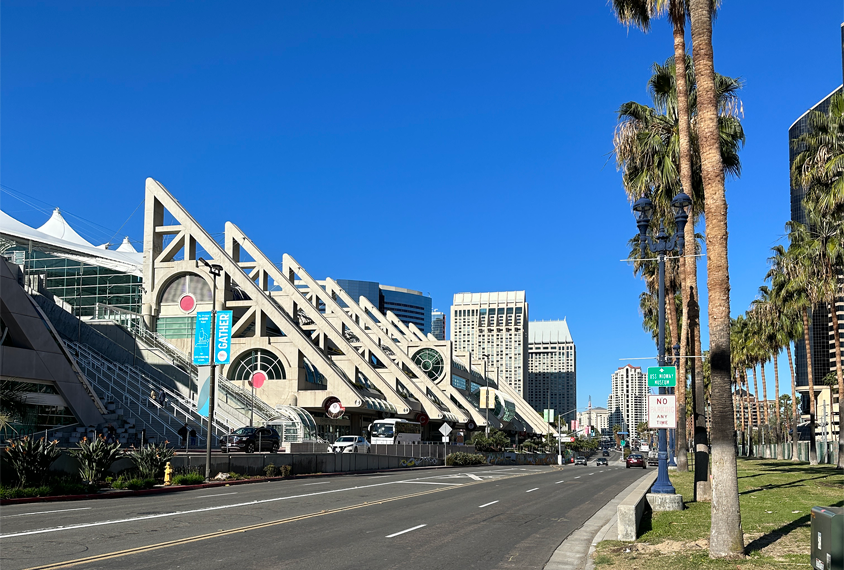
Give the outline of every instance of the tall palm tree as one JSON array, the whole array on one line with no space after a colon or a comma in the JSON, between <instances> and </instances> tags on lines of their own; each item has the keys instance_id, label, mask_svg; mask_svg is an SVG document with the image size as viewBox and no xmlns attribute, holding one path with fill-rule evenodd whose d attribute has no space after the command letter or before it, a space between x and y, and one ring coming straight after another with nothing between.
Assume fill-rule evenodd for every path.
<instances>
[{"instance_id":1,"label":"tall palm tree","mask_svg":"<svg viewBox=\"0 0 844 570\"><path fill-rule=\"evenodd\" d=\"M653 73L648 84L654 107L632 102L624 103L619 110L619 120L614 139L614 147L618 166L623 172L624 187L631 202L649 193L657 211L657 217L667 228L672 226L671 200L682 188L678 168L679 142L678 132L680 123L677 100L677 72L682 67L690 93L690 107L693 117L696 112L696 98L693 66L690 58L686 58L683 66L677 66L674 58L669 58L664 65L653 64ZM742 84L736 79L718 75L718 97L723 114L719 118L724 164L730 174L737 176L741 173L738 150L744 141L744 133L735 111L741 106L736 95ZM708 455L706 451L705 414L702 395L699 408L695 404L696 478L697 499L704 500L708 498ZM698 330L688 327L682 336L672 337L672 344L681 344L681 351L687 355L701 354ZM698 309L695 298L690 301L688 294L694 296L695 285L684 285L681 290L685 297L682 307L682 322L697 321ZM680 405L678 421L678 469L687 470L685 446L684 411ZM702 195L700 161L697 155L697 136L691 138L694 152L690 170L690 178L696 185L695 193ZM693 224L687 224L685 239L688 244L696 243ZM694 393L703 392L703 372L693 375L696 388ZM686 379L686 363L694 363L694 358L681 359L679 377ZM696 349L682 348L688 337L694 338ZM678 386L678 398L685 399L685 384ZM685 255L685 263L694 263L695 255Z\"/></svg>"},{"instance_id":2,"label":"tall palm tree","mask_svg":"<svg viewBox=\"0 0 844 570\"><path fill-rule=\"evenodd\" d=\"M808 199L815 203L821 214L826 215L840 213L844 210L844 94L838 93L831 98L828 112L812 111L808 114L809 131L793 141L793 148L800 150L792 166L792 181L806 190Z\"/></svg>"},{"instance_id":3,"label":"tall palm tree","mask_svg":"<svg viewBox=\"0 0 844 570\"><path fill-rule=\"evenodd\" d=\"M707 283L709 306L710 359L712 426L712 463L713 469L710 544L710 557L719 558L742 554L744 547L738 489L737 464L729 422L733 412L730 394L730 318L727 210L718 118L719 112L716 88L712 42L712 19L714 7L712 0L689 0L689 9L697 91L697 116L702 178L705 194L707 253Z\"/></svg>"},{"instance_id":4,"label":"tall palm tree","mask_svg":"<svg viewBox=\"0 0 844 570\"><path fill-rule=\"evenodd\" d=\"M782 309L775 300L774 294L770 288L764 285L760 289L760 297L752 303L753 308L757 313L763 325L764 336L763 336L766 352L772 356L775 378L775 394L778 403L780 391L779 383L778 356L782 348L790 343L790 339L783 327ZM783 450L780 444L780 428L782 424L780 410L780 405L775 405L776 421L775 427L776 443L776 459L783 459Z\"/></svg>"},{"instance_id":5,"label":"tall palm tree","mask_svg":"<svg viewBox=\"0 0 844 570\"><path fill-rule=\"evenodd\" d=\"M799 416L797 407L796 386L796 378L791 347L791 342L796 343L804 338L803 323L804 307L807 302L805 291L794 287L790 276L794 272L789 268L796 262L783 246L779 245L772 248L773 254L769 259L770 269L765 279L771 282L772 300L779 308L781 316L781 327L784 339L784 344L788 358L791 382L792 416L791 434L792 462L799 462L798 445L798 430Z\"/></svg>"},{"instance_id":6,"label":"tall palm tree","mask_svg":"<svg viewBox=\"0 0 844 570\"><path fill-rule=\"evenodd\" d=\"M844 265L844 219L834 214L824 215L821 205L807 200L804 204L808 225L793 223L793 238L792 245L796 250L795 254L801 262L802 270L798 279L798 285L804 288L813 305L823 303L828 307L832 323L833 352L836 363L836 373L839 396L839 402L844 402L844 370L842 370L842 351L839 321L836 308L836 304L841 288L840 270ZM839 424L839 467L844 468L844 435ZM810 390L814 394L813 385Z\"/></svg>"}]
</instances>

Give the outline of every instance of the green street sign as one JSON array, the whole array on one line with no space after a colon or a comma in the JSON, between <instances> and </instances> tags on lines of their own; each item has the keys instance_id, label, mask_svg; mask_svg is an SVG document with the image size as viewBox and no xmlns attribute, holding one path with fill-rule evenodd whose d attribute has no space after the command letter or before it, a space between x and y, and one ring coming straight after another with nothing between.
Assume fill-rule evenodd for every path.
<instances>
[{"instance_id":1,"label":"green street sign","mask_svg":"<svg viewBox=\"0 0 844 570\"><path fill-rule=\"evenodd\" d=\"M663 366L659 367L649 367L647 374L647 383L648 387L676 387L676 367L672 366Z\"/></svg>"}]
</instances>

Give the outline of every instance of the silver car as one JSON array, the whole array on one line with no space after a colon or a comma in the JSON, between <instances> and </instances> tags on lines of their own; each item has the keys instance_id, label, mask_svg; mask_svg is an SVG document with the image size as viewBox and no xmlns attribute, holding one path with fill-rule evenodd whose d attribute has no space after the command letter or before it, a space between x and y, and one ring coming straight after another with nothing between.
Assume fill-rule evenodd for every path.
<instances>
[{"instance_id":1,"label":"silver car","mask_svg":"<svg viewBox=\"0 0 844 570\"><path fill-rule=\"evenodd\" d=\"M336 440L332 446L332 450L336 453L354 453L363 452L370 453L371 449L370 444L363 436L342 436Z\"/></svg>"}]
</instances>

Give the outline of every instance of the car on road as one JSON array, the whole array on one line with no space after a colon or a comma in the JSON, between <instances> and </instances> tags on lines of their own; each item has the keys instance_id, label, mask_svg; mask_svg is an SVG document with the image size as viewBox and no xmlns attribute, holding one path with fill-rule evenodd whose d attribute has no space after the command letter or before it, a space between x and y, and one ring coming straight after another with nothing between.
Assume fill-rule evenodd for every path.
<instances>
[{"instance_id":1,"label":"car on road","mask_svg":"<svg viewBox=\"0 0 844 570\"><path fill-rule=\"evenodd\" d=\"M581 465L585 466L587 465L587 461L586 457L582 456L576 456L574 464L577 465Z\"/></svg>"},{"instance_id":2,"label":"car on road","mask_svg":"<svg viewBox=\"0 0 844 570\"><path fill-rule=\"evenodd\" d=\"M644 457L640 454L630 454L626 460L626 468L635 467L639 467L646 468L647 466Z\"/></svg>"},{"instance_id":3,"label":"car on road","mask_svg":"<svg viewBox=\"0 0 844 570\"><path fill-rule=\"evenodd\" d=\"M370 443L363 436L342 436L336 440L332 446L332 450L336 453L354 453L363 452L370 453L371 449Z\"/></svg>"},{"instance_id":4,"label":"car on road","mask_svg":"<svg viewBox=\"0 0 844 570\"><path fill-rule=\"evenodd\" d=\"M602 455L606 457L610 455L610 451L608 449L604 449L602 452Z\"/></svg>"},{"instance_id":5,"label":"car on road","mask_svg":"<svg viewBox=\"0 0 844 570\"><path fill-rule=\"evenodd\" d=\"M243 451L247 453L252 453L258 451L268 451L274 453L278 451L281 439L278 433L275 429L268 427L242 427L220 438L220 447L222 452L228 452Z\"/></svg>"},{"instance_id":6,"label":"car on road","mask_svg":"<svg viewBox=\"0 0 844 570\"><path fill-rule=\"evenodd\" d=\"M650 466L658 466L659 462L658 456L658 452L654 451L650 451L647 458L647 464Z\"/></svg>"},{"instance_id":7,"label":"car on road","mask_svg":"<svg viewBox=\"0 0 844 570\"><path fill-rule=\"evenodd\" d=\"M606 458L602 457L601 457L596 460L596 466L608 466L608 462Z\"/></svg>"}]
</instances>

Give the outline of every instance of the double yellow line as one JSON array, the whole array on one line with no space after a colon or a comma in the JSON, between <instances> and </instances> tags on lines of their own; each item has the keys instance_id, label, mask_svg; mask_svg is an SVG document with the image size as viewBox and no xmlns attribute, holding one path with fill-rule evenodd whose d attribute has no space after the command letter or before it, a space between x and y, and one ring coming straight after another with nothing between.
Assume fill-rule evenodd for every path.
<instances>
[{"instance_id":1,"label":"double yellow line","mask_svg":"<svg viewBox=\"0 0 844 570\"><path fill-rule=\"evenodd\" d=\"M355 505L320 511L313 513L226 530L160 543L118 551L46 565L31 567L25 570L42 570L68 568L79 565L113 559L206 540L280 525L318 517L411 498L458 488L456 485L388 498L360 503ZM530 475L533 473L527 473L502 477L496 480ZM459 487L465 487L480 484L490 480L464 484Z\"/></svg>"}]
</instances>

